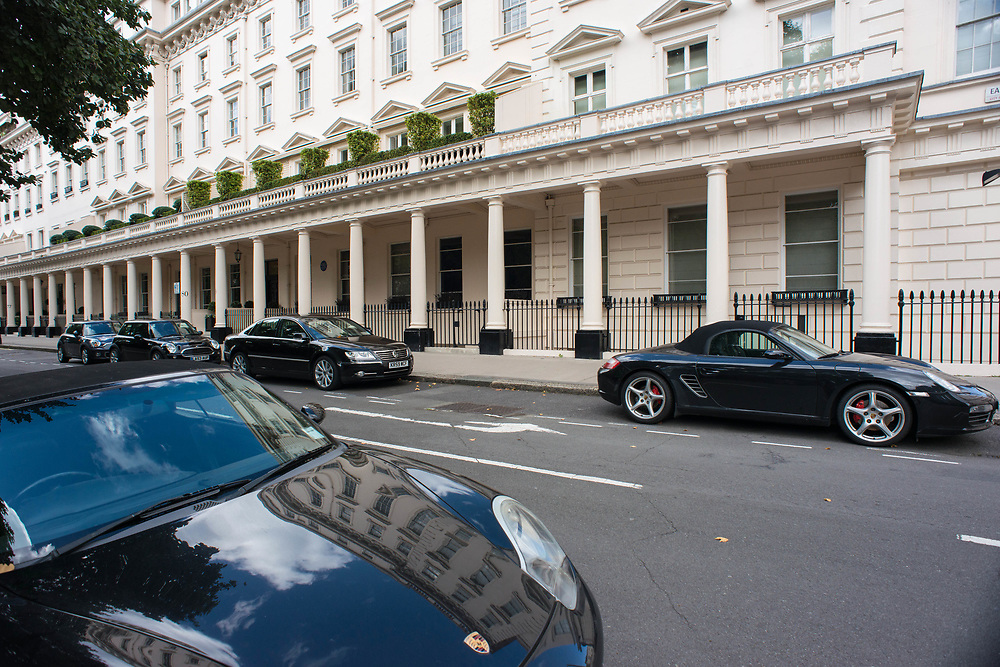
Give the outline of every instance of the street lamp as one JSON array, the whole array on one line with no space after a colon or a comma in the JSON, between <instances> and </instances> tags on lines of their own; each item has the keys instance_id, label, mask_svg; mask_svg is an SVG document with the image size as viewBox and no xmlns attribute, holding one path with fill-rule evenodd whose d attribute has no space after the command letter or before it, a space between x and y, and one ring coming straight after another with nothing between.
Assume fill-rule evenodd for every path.
<instances>
[{"instance_id":1,"label":"street lamp","mask_svg":"<svg viewBox=\"0 0 1000 667\"><path fill-rule=\"evenodd\" d=\"M238 265L241 261L242 254L239 249L238 242L234 254L234 258Z\"/></svg>"}]
</instances>

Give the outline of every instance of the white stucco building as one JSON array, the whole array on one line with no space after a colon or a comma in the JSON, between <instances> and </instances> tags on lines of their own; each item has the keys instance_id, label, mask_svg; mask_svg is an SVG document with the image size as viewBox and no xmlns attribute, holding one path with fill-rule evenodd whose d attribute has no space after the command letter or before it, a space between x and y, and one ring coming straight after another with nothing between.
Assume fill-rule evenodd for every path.
<instances>
[{"instance_id":1,"label":"white stucco building","mask_svg":"<svg viewBox=\"0 0 1000 667\"><path fill-rule=\"evenodd\" d=\"M590 357L630 340L620 329L646 329L682 310L706 322L754 313L734 309L734 295L766 294L768 307L820 302L849 318L819 328L847 330L859 349L894 349L919 326L901 322L897 292L1000 289L1000 187L982 187L982 172L997 165L1000 118L1000 37L990 37L996 14L975 0L675 0L660 3L605 0L206 0L142 0L153 19L136 38L157 59L150 96L114 125L96 158L81 168L52 155L29 126L18 127L3 142L26 151L22 166L42 179L5 202L0 233L0 284L6 324L32 334L44 313L49 327L60 327L68 314L127 316L175 311L197 323L209 312L222 322L229 304L252 302L253 318L276 306L301 312L339 308L360 321L404 312L407 340L416 346L478 342L453 339L459 312L477 312L473 333L490 353L507 347L571 349ZM435 113L445 134L470 130L466 101L472 93L497 92L495 133L393 160L349 169L57 245L47 242L51 235L169 206L183 194L187 180L214 181L217 170L238 171L252 187L251 161L264 158L283 162L285 176L296 174L302 148L327 148L331 165L348 159L346 135L357 128L377 132L383 150L404 144L405 116L417 110ZM541 326L518 323L524 301L557 300ZM643 317L622 325L615 301L648 298ZM437 318L441 309L456 301L482 301ZM570 331L565 343L554 342L557 329Z\"/></svg>"}]
</instances>

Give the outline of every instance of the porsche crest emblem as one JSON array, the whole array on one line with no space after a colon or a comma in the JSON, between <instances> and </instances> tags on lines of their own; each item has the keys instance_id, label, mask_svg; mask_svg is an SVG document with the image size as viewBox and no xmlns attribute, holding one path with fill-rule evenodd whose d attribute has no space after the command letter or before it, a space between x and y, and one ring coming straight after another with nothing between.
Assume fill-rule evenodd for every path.
<instances>
[{"instance_id":1,"label":"porsche crest emblem","mask_svg":"<svg viewBox=\"0 0 1000 667\"><path fill-rule=\"evenodd\" d=\"M464 643L468 645L471 649L480 654L490 654L490 648L488 643L480 633L474 631L467 636L464 640Z\"/></svg>"}]
</instances>

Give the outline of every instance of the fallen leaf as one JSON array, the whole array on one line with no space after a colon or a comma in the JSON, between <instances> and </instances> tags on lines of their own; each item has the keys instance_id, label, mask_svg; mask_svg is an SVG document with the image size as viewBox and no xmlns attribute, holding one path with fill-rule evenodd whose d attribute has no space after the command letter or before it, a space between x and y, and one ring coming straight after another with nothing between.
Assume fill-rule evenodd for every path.
<instances>
[{"instance_id":1,"label":"fallen leaf","mask_svg":"<svg viewBox=\"0 0 1000 667\"><path fill-rule=\"evenodd\" d=\"M470 442L474 442L476 440L475 438L471 438L470 441Z\"/></svg>"},{"instance_id":2,"label":"fallen leaf","mask_svg":"<svg viewBox=\"0 0 1000 667\"><path fill-rule=\"evenodd\" d=\"M715 537L717 538L713 538L717 541L719 541L724 543L729 541L728 538L722 537Z\"/></svg>"},{"instance_id":3,"label":"fallen leaf","mask_svg":"<svg viewBox=\"0 0 1000 667\"><path fill-rule=\"evenodd\" d=\"M828 498L824 498L824 501L828 502L832 502L832 499Z\"/></svg>"}]
</instances>

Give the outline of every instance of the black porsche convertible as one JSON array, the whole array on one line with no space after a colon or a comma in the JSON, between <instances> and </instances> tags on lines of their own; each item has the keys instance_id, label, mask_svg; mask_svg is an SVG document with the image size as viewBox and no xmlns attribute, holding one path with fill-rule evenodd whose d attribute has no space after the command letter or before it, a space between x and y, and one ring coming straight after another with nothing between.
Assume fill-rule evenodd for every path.
<instances>
[{"instance_id":1,"label":"black porsche convertible","mask_svg":"<svg viewBox=\"0 0 1000 667\"><path fill-rule=\"evenodd\" d=\"M840 352L786 324L761 321L724 321L700 327L678 344L620 354L608 360L598 372L599 393L605 400L624 407L632 420L650 424L680 414L714 415L829 425L835 422L848 439L861 445L894 446L912 432L919 436L962 434L990 428L999 402L988 390L944 373L922 361L889 355Z\"/></svg>"}]
</instances>

